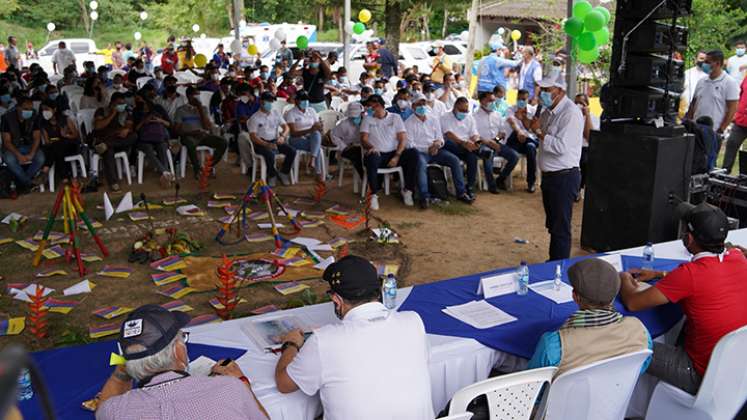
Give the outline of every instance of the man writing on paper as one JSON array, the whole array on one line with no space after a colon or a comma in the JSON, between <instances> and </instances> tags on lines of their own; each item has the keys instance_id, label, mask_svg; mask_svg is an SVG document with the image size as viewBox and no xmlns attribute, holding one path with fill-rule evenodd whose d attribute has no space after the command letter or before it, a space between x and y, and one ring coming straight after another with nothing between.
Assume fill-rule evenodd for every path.
<instances>
[{"instance_id":1,"label":"man writing on paper","mask_svg":"<svg viewBox=\"0 0 747 420\"><path fill-rule=\"evenodd\" d=\"M319 392L326 420L372 420L391 419L430 420L434 418L431 397L431 388L428 365L429 351L423 323L417 313L389 311L379 301L381 286L375 267L365 259L355 256L347 256L326 268L323 277L330 285L330 295L335 313L341 322L320 327L305 343L300 329L285 335L281 356L275 372L277 390L283 393L290 393L300 389L304 394L312 396Z\"/></svg>"},{"instance_id":2,"label":"man writing on paper","mask_svg":"<svg viewBox=\"0 0 747 420\"><path fill-rule=\"evenodd\" d=\"M568 269L569 280L573 288L573 298L580 308L558 330L543 334L527 367L531 369L552 366L558 366L557 376L569 370L609 358L646 349L652 348L652 340L645 326L636 317L625 317L614 309L613 303L620 287L620 276L611 263L595 258L579 261ZM646 371L650 358L643 365L642 371Z\"/></svg>"},{"instance_id":3,"label":"man writing on paper","mask_svg":"<svg viewBox=\"0 0 747 420\"><path fill-rule=\"evenodd\" d=\"M654 271L638 271L622 274L621 299L630 311L644 310L671 302L680 304L687 319L684 329L684 347L655 342L652 364L648 373L693 395L697 393L715 345L725 335L747 324L747 290L744 286L747 278L747 260L741 251L735 248L726 250L725 242L728 232L728 218L720 209L705 203L694 206L688 203L681 203L677 208L677 214L685 224L687 231L682 240L684 245L693 256L692 261L681 265L670 273ZM663 278L652 287L638 289L639 282L656 278Z\"/></svg>"}]
</instances>

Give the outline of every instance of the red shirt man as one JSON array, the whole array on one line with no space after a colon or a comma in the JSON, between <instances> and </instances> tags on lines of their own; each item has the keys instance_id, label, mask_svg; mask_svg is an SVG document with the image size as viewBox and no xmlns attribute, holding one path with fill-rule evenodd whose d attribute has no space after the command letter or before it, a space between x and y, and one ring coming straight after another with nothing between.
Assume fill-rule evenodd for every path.
<instances>
[{"instance_id":1,"label":"red shirt man","mask_svg":"<svg viewBox=\"0 0 747 420\"><path fill-rule=\"evenodd\" d=\"M719 209L704 202L695 207L688 203L682 203L677 209L688 230L683 242L690 253L694 255L691 262L683 264L670 273L636 271L637 279L628 273L623 273L620 292L622 300L630 310L637 311L672 302L680 305L687 318L684 330L684 347L677 347L661 343L654 343L653 360L647 372L692 394L696 394L707 369L713 349L723 336L747 324L747 289L743 286L747 275L747 259L738 248L725 250L724 242L728 233L728 221L726 215ZM638 282L663 277L655 286L640 291Z\"/></svg>"},{"instance_id":2,"label":"red shirt man","mask_svg":"<svg viewBox=\"0 0 747 420\"><path fill-rule=\"evenodd\" d=\"M747 77L741 82L741 91L734 120L731 131L726 143L723 165L724 168L731 172L734 163L738 152L747 136Z\"/></svg>"},{"instance_id":3,"label":"red shirt man","mask_svg":"<svg viewBox=\"0 0 747 420\"><path fill-rule=\"evenodd\" d=\"M163 51L161 61L161 68L164 74L173 75L174 71L177 67L178 61L178 57L172 46L169 46Z\"/></svg>"}]
</instances>

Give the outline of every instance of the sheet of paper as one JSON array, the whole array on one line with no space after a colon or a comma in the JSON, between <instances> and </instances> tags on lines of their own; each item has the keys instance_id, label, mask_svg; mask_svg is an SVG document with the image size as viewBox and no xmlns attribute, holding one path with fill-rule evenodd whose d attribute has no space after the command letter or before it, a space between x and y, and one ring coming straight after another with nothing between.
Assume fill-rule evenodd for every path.
<instances>
[{"instance_id":1,"label":"sheet of paper","mask_svg":"<svg viewBox=\"0 0 747 420\"><path fill-rule=\"evenodd\" d=\"M133 207L133 201L132 194L131 192L127 192L116 208L115 213L119 214L120 213L126 212L132 209Z\"/></svg>"},{"instance_id":2,"label":"sheet of paper","mask_svg":"<svg viewBox=\"0 0 747 420\"><path fill-rule=\"evenodd\" d=\"M613 254L611 255L606 255L598 258L605 261L609 263L619 272L625 271L624 270L624 269L621 255L617 254Z\"/></svg>"},{"instance_id":3,"label":"sheet of paper","mask_svg":"<svg viewBox=\"0 0 747 420\"><path fill-rule=\"evenodd\" d=\"M512 272L504 274L492 276L482 277L476 294L483 294L485 299L512 293L516 292L516 274Z\"/></svg>"},{"instance_id":4,"label":"sheet of paper","mask_svg":"<svg viewBox=\"0 0 747 420\"><path fill-rule=\"evenodd\" d=\"M104 201L105 219L106 221L110 220L114 213L114 209L110 199L107 193L105 191L103 197Z\"/></svg>"},{"instance_id":5,"label":"sheet of paper","mask_svg":"<svg viewBox=\"0 0 747 420\"><path fill-rule=\"evenodd\" d=\"M199 376L209 376L212 368L217 362L205 356L201 356L194 360L189 363L189 371L190 375Z\"/></svg>"},{"instance_id":6,"label":"sheet of paper","mask_svg":"<svg viewBox=\"0 0 747 420\"><path fill-rule=\"evenodd\" d=\"M259 229L268 229L272 228L272 224L270 223L258 223L257 225ZM276 227L278 228L282 228L286 226L282 225L284 224L276 223Z\"/></svg>"},{"instance_id":7,"label":"sheet of paper","mask_svg":"<svg viewBox=\"0 0 747 420\"><path fill-rule=\"evenodd\" d=\"M313 238L301 237L297 237L290 240L290 241L297 244L308 247L312 247L320 244L322 242L318 240Z\"/></svg>"},{"instance_id":8,"label":"sheet of paper","mask_svg":"<svg viewBox=\"0 0 747 420\"><path fill-rule=\"evenodd\" d=\"M573 301L572 293L573 289L571 286L561 281L558 291L555 288L554 280L549 280L546 281L529 284L530 289L546 298L551 300L558 304L566 303Z\"/></svg>"},{"instance_id":9,"label":"sheet of paper","mask_svg":"<svg viewBox=\"0 0 747 420\"><path fill-rule=\"evenodd\" d=\"M446 307L441 311L477 329L485 329L494 327L515 321L516 318L494 306L484 300L469 302L465 304Z\"/></svg>"},{"instance_id":10,"label":"sheet of paper","mask_svg":"<svg viewBox=\"0 0 747 420\"><path fill-rule=\"evenodd\" d=\"M13 212L12 212L6 216L2 221L3 224L9 224L13 220L19 221L23 219L24 217L23 215Z\"/></svg>"},{"instance_id":11,"label":"sheet of paper","mask_svg":"<svg viewBox=\"0 0 747 420\"><path fill-rule=\"evenodd\" d=\"M89 293L96 285L88 280L83 280L63 290L63 294L66 296L79 294L84 293Z\"/></svg>"},{"instance_id":12,"label":"sheet of paper","mask_svg":"<svg viewBox=\"0 0 747 420\"><path fill-rule=\"evenodd\" d=\"M330 265L335 262L335 260L334 256L331 256L327 258L318 263L319 264L314 265L314 268L316 268L320 270L324 270Z\"/></svg>"}]
</instances>

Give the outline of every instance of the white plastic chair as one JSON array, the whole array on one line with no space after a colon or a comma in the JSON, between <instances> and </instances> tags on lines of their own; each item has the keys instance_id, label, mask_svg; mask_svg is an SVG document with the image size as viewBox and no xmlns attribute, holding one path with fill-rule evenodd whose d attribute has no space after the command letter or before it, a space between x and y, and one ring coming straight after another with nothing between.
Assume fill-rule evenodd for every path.
<instances>
[{"instance_id":1,"label":"white plastic chair","mask_svg":"<svg viewBox=\"0 0 747 420\"><path fill-rule=\"evenodd\" d=\"M570 370L558 376L553 382L547 398L545 420L563 419L586 420L623 420L627 406L640 373L641 368L646 359L653 353L647 349L640 351L606 359L584 366Z\"/></svg>"},{"instance_id":2,"label":"white plastic chair","mask_svg":"<svg viewBox=\"0 0 747 420\"><path fill-rule=\"evenodd\" d=\"M78 127L79 131L82 135L84 137L93 132L94 128L95 112L97 111L94 109L85 109L79 110L76 114L76 120Z\"/></svg>"},{"instance_id":3,"label":"white plastic chair","mask_svg":"<svg viewBox=\"0 0 747 420\"><path fill-rule=\"evenodd\" d=\"M253 142L249 141L250 148L250 152L252 160L252 164L251 168L252 172L252 183L256 182L256 172L259 167L260 179L267 182L267 163L263 156L255 153ZM294 174L295 169L292 165L290 175L292 183L295 183L297 178ZM241 174L247 174L247 169L245 163L241 160ZM284 159L284 155L276 154L276 162L280 159Z\"/></svg>"},{"instance_id":4,"label":"white plastic chair","mask_svg":"<svg viewBox=\"0 0 747 420\"><path fill-rule=\"evenodd\" d=\"M698 393L694 396L661 380L655 389L647 411L646 420L701 420L731 420L741 408L747 397L747 360L744 355L747 351L747 325L726 335L720 339L713 351L704 377Z\"/></svg>"},{"instance_id":5,"label":"white plastic chair","mask_svg":"<svg viewBox=\"0 0 747 420\"><path fill-rule=\"evenodd\" d=\"M285 108L288 104L287 100L283 98L276 98L276 99L273 103L272 110L275 111L282 113Z\"/></svg>"},{"instance_id":6,"label":"white plastic chair","mask_svg":"<svg viewBox=\"0 0 747 420\"><path fill-rule=\"evenodd\" d=\"M337 157L338 173L338 187L342 187L345 167L349 164L353 172L353 192L358 194L361 180L357 171L353 166L352 162L349 159L345 158L339 153ZM338 147L337 149L331 149L331 151L340 151Z\"/></svg>"},{"instance_id":7,"label":"white plastic chair","mask_svg":"<svg viewBox=\"0 0 747 420\"><path fill-rule=\"evenodd\" d=\"M196 151L201 165L203 165L207 154L214 157L214 149L210 147L206 146L197 146ZM183 147L182 145L180 155L180 177L184 178L186 174L186 167L188 158L187 149L184 145ZM215 172L215 168L213 166L213 172Z\"/></svg>"},{"instance_id":8,"label":"white plastic chair","mask_svg":"<svg viewBox=\"0 0 747 420\"><path fill-rule=\"evenodd\" d=\"M543 385L551 383L553 375L557 371L557 367L545 367L547 368L533 369L488 379L468 386L458 391L451 400L449 411L449 415L453 415L466 412L468 404L477 396L486 395L491 418L498 419L529 420L536 401Z\"/></svg>"},{"instance_id":9,"label":"white plastic chair","mask_svg":"<svg viewBox=\"0 0 747 420\"><path fill-rule=\"evenodd\" d=\"M473 416L474 414L470 412L464 412L466 413L462 413L454 415L450 415L445 417L441 417L435 420L470 420Z\"/></svg>"},{"instance_id":10,"label":"white plastic chair","mask_svg":"<svg viewBox=\"0 0 747 420\"><path fill-rule=\"evenodd\" d=\"M213 92L207 91L200 91L199 96L200 103L208 110L210 109L210 102L213 95Z\"/></svg>"},{"instance_id":11,"label":"white plastic chair","mask_svg":"<svg viewBox=\"0 0 747 420\"><path fill-rule=\"evenodd\" d=\"M131 185L131 173L129 160L127 152L122 151L114 154L117 172L117 175L120 180L123 179L123 174L127 181L128 185ZM101 157L98 153L93 153L91 160L91 172L98 172L99 165Z\"/></svg>"},{"instance_id":12,"label":"white plastic chair","mask_svg":"<svg viewBox=\"0 0 747 420\"><path fill-rule=\"evenodd\" d=\"M391 168L379 168L377 171L378 175L384 175L384 189L385 195L390 195L390 175L394 174L398 175L401 188L404 188L404 174L402 166L398 166ZM364 169L363 186L361 189L361 197L365 197L368 185L367 182L367 172L364 164Z\"/></svg>"},{"instance_id":13,"label":"white plastic chair","mask_svg":"<svg viewBox=\"0 0 747 420\"><path fill-rule=\"evenodd\" d=\"M152 77L146 77L139 77L136 81L136 85L138 90L142 89L145 85L153 79Z\"/></svg>"},{"instance_id":14,"label":"white plastic chair","mask_svg":"<svg viewBox=\"0 0 747 420\"><path fill-rule=\"evenodd\" d=\"M318 114L319 119L321 122L323 127L322 134L325 134L332 130L343 117L342 113L332 110L324 110Z\"/></svg>"},{"instance_id":15,"label":"white plastic chair","mask_svg":"<svg viewBox=\"0 0 747 420\"><path fill-rule=\"evenodd\" d=\"M137 183L142 185L144 167L146 154L142 151L138 151L137 160ZM170 150L168 150L166 154L169 167L169 169L172 175L176 176L173 160Z\"/></svg>"},{"instance_id":16,"label":"white plastic chair","mask_svg":"<svg viewBox=\"0 0 747 420\"><path fill-rule=\"evenodd\" d=\"M79 166L82 177L87 178L87 174L84 157L80 154L76 154L78 155L68 156L64 160L71 165L73 178L78 178L78 168ZM55 192L55 169L56 165L53 165L50 169L48 175L48 180L49 188L50 192Z\"/></svg>"},{"instance_id":17,"label":"white plastic chair","mask_svg":"<svg viewBox=\"0 0 747 420\"><path fill-rule=\"evenodd\" d=\"M296 155L295 160L293 164L292 177L292 183L296 185L299 181L300 167L300 161L305 157L312 160L312 157L310 153L306 151L296 149ZM322 163L322 178L326 180L327 170L327 159L326 161L324 150L320 149L319 153L321 157Z\"/></svg>"}]
</instances>

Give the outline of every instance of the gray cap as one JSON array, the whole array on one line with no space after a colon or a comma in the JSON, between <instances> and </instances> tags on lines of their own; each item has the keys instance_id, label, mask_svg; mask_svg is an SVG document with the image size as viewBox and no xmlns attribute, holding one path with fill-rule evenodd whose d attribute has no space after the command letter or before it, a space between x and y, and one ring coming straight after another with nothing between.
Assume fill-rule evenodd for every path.
<instances>
[{"instance_id":1,"label":"gray cap","mask_svg":"<svg viewBox=\"0 0 747 420\"><path fill-rule=\"evenodd\" d=\"M359 102L351 102L348 107L346 111L346 115L349 117L357 117L361 115L364 111L364 109L363 105Z\"/></svg>"},{"instance_id":2,"label":"gray cap","mask_svg":"<svg viewBox=\"0 0 747 420\"><path fill-rule=\"evenodd\" d=\"M609 263L603 260L596 258L589 258L576 263L568 269L568 274L570 282L576 293L591 303L602 305L610 304L614 300L618 293L620 288L620 280L619 275L615 268Z\"/></svg>"},{"instance_id":3,"label":"gray cap","mask_svg":"<svg viewBox=\"0 0 747 420\"><path fill-rule=\"evenodd\" d=\"M539 87L544 88L557 87L562 89L565 91L567 87L565 79L561 72L556 74L552 74L542 79L539 83Z\"/></svg>"}]
</instances>

